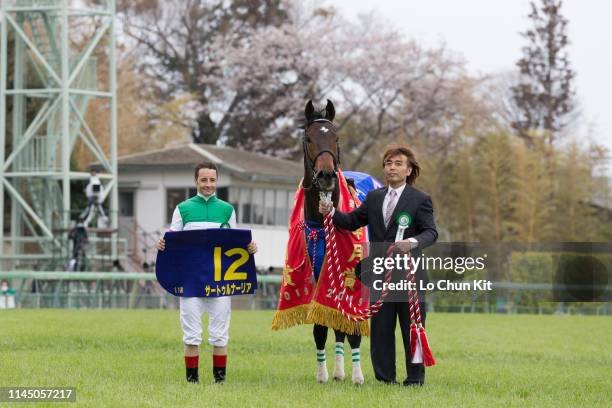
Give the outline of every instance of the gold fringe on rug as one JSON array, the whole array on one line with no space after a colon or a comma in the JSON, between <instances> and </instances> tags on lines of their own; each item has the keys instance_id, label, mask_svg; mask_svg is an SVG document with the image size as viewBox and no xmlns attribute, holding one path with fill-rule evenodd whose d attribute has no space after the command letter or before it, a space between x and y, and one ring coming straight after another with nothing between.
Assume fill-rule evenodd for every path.
<instances>
[{"instance_id":1,"label":"gold fringe on rug","mask_svg":"<svg viewBox=\"0 0 612 408\"><path fill-rule=\"evenodd\" d=\"M307 323L307 317L309 306L309 304L303 304L297 306L282 310L277 310L274 316L272 324L272 330L278 330L285 329L301 324Z\"/></svg>"},{"instance_id":2,"label":"gold fringe on rug","mask_svg":"<svg viewBox=\"0 0 612 408\"><path fill-rule=\"evenodd\" d=\"M306 323L315 323L341 331L348 334L354 335L369 336L370 332L369 324L368 320L356 321L352 321L345 318L341 312L336 309L318 303L313 301L310 309L306 318Z\"/></svg>"}]
</instances>

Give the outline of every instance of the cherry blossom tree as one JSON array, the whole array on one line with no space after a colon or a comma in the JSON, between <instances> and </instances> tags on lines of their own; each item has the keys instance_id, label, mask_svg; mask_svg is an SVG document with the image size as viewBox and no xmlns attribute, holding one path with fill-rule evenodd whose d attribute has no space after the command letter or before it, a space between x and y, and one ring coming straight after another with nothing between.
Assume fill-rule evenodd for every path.
<instances>
[{"instance_id":1,"label":"cherry blossom tree","mask_svg":"<svg viewBox=\"0 0 612 408\"><path fill-rule=\"evenodd\" d=\"M185 101L178 117L173 103L172 121L182 121L196 142L217 143L284 156L299 155L299 126L305 101L332 99L337 106L339 128L349 131L347 150L353 169L357 167L376 144L399 134L422 135L433 145L448 147L448 126L457 110L453 94L461 92L462 64L442 47L426 49L407 39L383 21L373 16L363 16L357 21L344 20L334 9L300 2L270 2L283 18L267 19L259 17L245 20L258 22L249 24L222 16L240 14L238 9L226 10L221 2L200 2L193 0L183 5L172 3L156 3L144 16L149 19L138 22L138 8L134 6L125 12L126 30L143 50L142 69L150 75L165 106L172 100ZM205 34L193 34L198 29L204 30ZM165 112L156 112L163 118Z\"/></svg>"}]
</instances>

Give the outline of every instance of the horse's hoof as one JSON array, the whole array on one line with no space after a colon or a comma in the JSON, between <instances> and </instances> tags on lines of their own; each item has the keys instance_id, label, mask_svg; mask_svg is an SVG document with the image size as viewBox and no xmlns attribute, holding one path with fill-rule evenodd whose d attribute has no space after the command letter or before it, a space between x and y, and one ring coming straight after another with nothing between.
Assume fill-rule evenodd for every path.
<instances>
[{"instance_id":1,"label":"horse's hoof","mask_svg":"<svg viewBox=\"0 0 612 408\"><path fill-rule=\"evenodd\" d=\"M356 385L360 386L364 384L364 378L353 378L352 381L353 384Z\"/></svg>"},{"instance_id":2,"label":"horse's hoof","mask_svg":"<svg viewBox=\"0 0 612 408\"><path fill-rule=\"evenodd\" d=\"M317 369L317 372L316 376L317 382L322 383L327 383L328 381L328 373L326 365L319 365Z\"/></svg>"},{"instance_id":3,"label":"horse's hoof","mask_svg":"<svg viewBox=\"0 0 612 408\"><path fill-rule=\"evenodd\" d=\"M352 380L353 384L358 385L363 385L364 383L364 379L362 371L360 366L354 366L353 369L352 376Z\"/></svg>"},{"instance_id":4,"label":"horse's hoof","mask_svg":"<svg viewBox=\"0 0 612 408\"><path fill-rule=\"evenodd\" d=\"M336 356L334 375L333 378L337 381L341 381L345 379L344 364L344 358L341 356Z\"/></svg>"}]
</instances>

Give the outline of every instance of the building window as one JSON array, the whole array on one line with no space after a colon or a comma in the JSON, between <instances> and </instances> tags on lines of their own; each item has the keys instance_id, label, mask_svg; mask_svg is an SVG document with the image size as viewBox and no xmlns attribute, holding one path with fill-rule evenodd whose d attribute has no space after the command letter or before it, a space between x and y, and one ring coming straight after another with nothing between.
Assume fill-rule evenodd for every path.
<instances>
[{"instance_id":1,"label":"building window","mask_svg":"<svg viewBox=\"0 0 612 408\"><path fill-rule=\"evenodd\" d=\"M178 189L166 189L166 203L167 223L171 223L172 217L174 210L178 204L185 200L186 192L184 188Z\"/></svg>"},{"instance_id":2,"label":"building window","mask_svg":"<svg viewBox=\"0 0 612 408\"><path fill-rule=\"evenodd\" d=\"M289 217L294 208L295 192L293 191L287 191L288 197L288 213L287 217Z\"/></svg>"},{"instance_id":3,"label":"building window","mask_svg":"<svg viewBox=\"0 0 612 408\"><path fill-rule=\"evenodd\" d=\"M289 192L285 190L276 190L275 210L276 208L275 217L275 225L287 225L289 218L289 206L288 202Z\"/></svg>"},{"instance_id":4,"label":"building window","mask_svg":"<svg viewBox=\"0 0 612 408\"><path fill-rule=\"evenodd\" d=\"M119 198L119 216L124 217L134 217L134 191L119 191L118 200Z\"/></svg>"},{"instance_id":5,"label":"building window","mask_svg":"<svg viewBox=\"0 0 612 408\"><path fill-rule=\"evenodd\" d=\"M239 209L240 215L240 222L246 224L251 224L251 188L240 188L240 211Z\"/></svg>"},{"instance_id":6,"label":"building window","mask_svg":"<svg viewBox=\"0 0 612 408\"><path fill-rule=\"evenodd\" d=\"M275 225L275 190L270 189L266 189L264 194L265 212L265 225Z\"/></svg>"},{"instance_id":7,"label":"building window","mask_svg":"<svg viewBox=\"0 0 612 408\"><path fill-rule=\"evenodd\" d=\"M229 188L227 187L220 187L216 189L216 194L219 199L229 202L228 192Z\"/></svg>"},{"instance_id":8,"label":"building window","mask_svg":"<svg viewBox=\"0 0 612 408\"><path fill-rule=\"evenodd\" d=\"M241 189L232 187L233 188L228 188L228 197L227 201L232 205L236 212L236 218L237 222L239 222L241 213L240 208L240 190Z\"/></svg>"},{"instance_id":9,"label":"building window","mask_svg":"<svg viewBox=\"0 0 612 408\"><path fill-rule=\"evenodd\" d=\"M187 199L191 196L195 195L195 188L184 187L186 188L170 188L166 189L166 206L167 224L171 223L172 217L174 210L178 204Z\"/></svg>"},{"instance_id":10,"label":"building window","mask_svg":"<svg viewBox=\"0 0 612 408\"><path fill-rule=\"evenodd\" d=\"M252 188L242 187L229 187L228 193L228 200L236 210L238 223L256 225L283 226L287 225L290 212L293 205L293 192L289 190Z\"/></svg>"},{"instance_id":11,"label":"building window","mask_svg":"<svg viewBox=\"0 0 612 408\"><path fill-rule=\"evenodd\" d=\"M252 215L251 220L252 224L260 225L264 225L264 190L256 188L252 190Z\"/></svg>"}]
</instances>

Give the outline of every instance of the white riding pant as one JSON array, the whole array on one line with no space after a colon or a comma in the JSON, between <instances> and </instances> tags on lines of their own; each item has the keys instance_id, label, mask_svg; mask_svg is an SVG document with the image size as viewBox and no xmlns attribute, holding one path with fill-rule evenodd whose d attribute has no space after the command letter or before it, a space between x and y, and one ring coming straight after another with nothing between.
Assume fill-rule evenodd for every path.
<instances>
[{"instance_id":1,"label":"white riding pant","mask_svg":"<svg viewBox=\"0 0 612 408\"><path fill-rule=\"evenodd\" d=\"M202 341L202 315L206 310L209 316L208 327L208 341L210 345L221 347L225 347L229 339L229 331L231 312L231 297L227 296L223 297L208 298L194 297L180 297L180 322L183 333L183 342L187 345L200 345Z\"/></svg>"}]
</instances>

